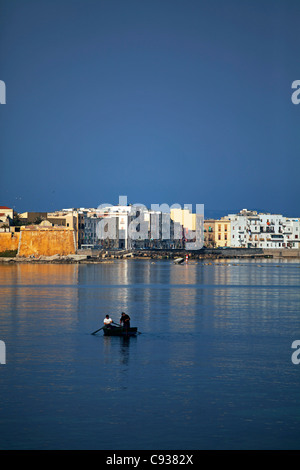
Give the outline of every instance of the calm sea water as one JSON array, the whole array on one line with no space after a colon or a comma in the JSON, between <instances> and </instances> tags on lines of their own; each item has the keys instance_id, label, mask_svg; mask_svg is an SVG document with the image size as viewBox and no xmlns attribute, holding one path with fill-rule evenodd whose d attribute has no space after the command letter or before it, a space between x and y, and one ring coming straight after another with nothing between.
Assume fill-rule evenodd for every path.
<instances>
[{"instance_id":1,"label":"calm sea water","mask_svg":"<svg viewBox=\"0 0 300 470\"><path fill-rule=\"evenodd\" d=\"M95 265L50 265L25 264L0 266L0 339L6 343L6 364L0 365L0 449L97 449L112 450L253 449L299 449L300 401L300 366L292 363L292 342L300 338L300 264L296 262L260 261L192 262L178 266L169 261L120 261ZM95 337L90 334L101 326L107 312L117 322L122 311L127 312L142 334L130 339L104 337L101 331Z\"/></svg>"}]
</instances>

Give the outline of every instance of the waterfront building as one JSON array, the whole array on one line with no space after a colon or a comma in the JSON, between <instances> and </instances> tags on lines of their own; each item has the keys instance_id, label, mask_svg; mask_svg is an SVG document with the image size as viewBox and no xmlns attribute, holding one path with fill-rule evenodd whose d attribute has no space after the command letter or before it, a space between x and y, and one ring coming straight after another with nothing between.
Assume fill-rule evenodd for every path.
<instances>
[{"instance_id":1,"label":"waterfront building","mask_svg":"<svg viewBox=\"0 0 300 470\"><path fill-rule=\"evenodd\" d=\"M117 205L113 206L109 206L98 208L96 211L96 215L98 219L96 230L97 231L96 236L98 246L107 247L118 249L127 249L131 248L130 241L128 236L129 224L131 220L131 206L123 205Z\"/></svg>"},{"instance_id":2,"label":"waterfront building","mask_svg":"<svg viewBox=\"0 0 300 470\"><path fill-rule=\"evenodd\" d=\"M0 206L0 220L5 219L8 217L12 220L14 217L14 211L13 209L6 206Z\"/></svg>"},{"instance_id":3,"label":"waterfront building","mask_svg":"<svg viewBox=\"0 0 300 470\"><path fill-rule=\"evenodd\" d=\"M134 215L133 213L132 206L118 205L113 206L110 205L106 206L102 206L96 209L83 209L84 217L84 238L83 247L103 248L112 249L131 249L131 241L129 236L130 224L134 217L138 217L139 214Z\"/></svg>"},{"instance_id":4,"label":"waterfront building","mask_svg":"<svg viewBox=\"0 0 300 470\"><path fill-rule=\"evenodd\" d=\"M231 228L231 247L257 248L267 249L288 248L299 248L299 219L295 218L287 218L280 214L260 213L244 209L238 214L230 214L226 217L230 220Z\"/></svg>"},{"instance_id":5,"label":"waterfront building","mask_svg":"<svg viewBox=\"0 0 300 470\"><path fill-rule=\"evenodd\" d=\"M172 249L182 249L184 246L184 233L183 226L180 222L173 219L169 211L165 210L153 210L154 209L149 210L143 207L138 215L143 224L143 236L140 241L136 240L131 242L132 248L140 248L163 249L167 250Z\"/></svg>"},{"instance_id":6,"label":"waterfront building","mask_svg":"<svg viewBox=\"0 0 300 470\"><path fill-rule=\"evenodd\" d=\"M204 245L209 248L227 247L231 246L230 245L231 236L230 238L231 229L231 225L230 221L226 218L219 219L210 219L204 220Z\"/></svg>"},{"instance_id":7,"label":"waterfront building","mask_svg":"<svg viewBox=\"0 0 300 470\"><path fill-rule=\"evenodd\" d=\"M15 213L14 214L14 210L6 206L0 206L0 231L9 231L13 221Z\"/></svg>"},{"instance_id":8,"label":"waterfront building","mask_svg":"<svg viewBox=\"0 0 300 470\"><path fill-rule=\"evenodd\" d=\"M170 215L171 219L175 222L181 225L185 229L187 229L187 231L195 231L196 229L196 214L192 213L189 209L173 208L171 208Z\"/></svg>"},{"instance_id":9,"label":"waterfront building","mask_svg":"<svg viewBox=\"0 0 300 470\"><path fill-rule=\"evenodd\" d=\"M192 213L188 208L180 209L182 208L171 208L170 215L171 219L174 221L174 227L178 226L175 231L180 230L182 231L182 240L180 244L188 249L189 244L194 245L196 241L200 248L203 246L204 237L203 230L204 226L203 221L203 215L201 214ZM173 238L179 241L178 234Z\"/></svg>"},{"instance_id":10,"label":"waterfront building","mask_svg":"<svg viewBox=\"0 0 300 470\"><path fill-rule=\"evenodd\" d=\"M184 246L184 236L183 227L180 222L174 221L171 217L169 212L166 212L150 210L148 214L149 214L149 240L148 244L149 248L156 249L163 249L167 250L172 249L182 249Z\"/></svg>"},{"instance_id":11,"label":"waterfront building","mask_svg":"<svg viewBox=\"0 0 300 470\"><path fill-rule=\"evenodd\" d=\"M84 214L84 236L83 243L81 247L84 248L90 247L93 248L98 245L97 244L97 223L99 219L94 215L92 216L87 216L87 214Z\"/></svg>"},{"instance_id":12,"label":"waterfront building","mask_svg":"<svg viewBox=\"0 0 300 470\"><path fill-rule=\"evenodd\" d=\"M19 214L19 218L21 222L25 225L32 224L37 224L46 219L47 217L47 212L24 212Z\"/></svg>"},{"instance_id":13,"label":"waterfront building","mask_svg":"<svg viewBox=\"0 0 300 470\"><path fill-rule=\"evenodd\" d=\"M110 215L104 216L93 212L91 213L84 213L84 241L81 248L95 248L116 249L120 248L119 233L118 228L119 220L116 216Z\"/></svg>"},{"instance_id":14,"label":"waterfront building","mask_svg":"<svg viewBox=\"0 0 300 470\"><path fill-rule=\"evenodd\" d=\"M184 244L183 233L183 228L179 222L175 222L170 217L170 213L165 213L161 211L150 210L142 205L117 205L115 206L107 206L99 208L94 211L84 211L84 247L106 248L131 250L156 248L159 249L173 249L183 248Z\"/></svg>"},{"instance_id":15,"label":"waterfront building","mask_svg":"<svg viewBox=\"0 0 300 470\"><path fill-rule=\"evenodd\" d=\"M80 248L84 241L84 214L82 209L64 209L59 211L51 212L47 213L46 219L54 226L60 226L73 229L74 230L76 243L77 248Z\"/></svg>"},{"instance_id":16,"label":"waterfront building","mask_svg":"<svg viewBox=\"0 0 300 470\"><path fill-rule=\"evenodd\" d=\"M6 206L0 206L0 231L10 231L10 226L11 226L14 215L14 211L8 207Z\"/></svg>"},{"instance_id":17,"label":"waterfront building","mask_svg":"<svg viewBox=\"0 0 300 470\"><path fill-rule=\"evenodd\" d=\"M286 232L287 240L287 247L298 249L300 248L300 239L299 241L300 233L300 219L298 218L285 218L285 223L283 227Z\"/></svg>"}]
</instances>

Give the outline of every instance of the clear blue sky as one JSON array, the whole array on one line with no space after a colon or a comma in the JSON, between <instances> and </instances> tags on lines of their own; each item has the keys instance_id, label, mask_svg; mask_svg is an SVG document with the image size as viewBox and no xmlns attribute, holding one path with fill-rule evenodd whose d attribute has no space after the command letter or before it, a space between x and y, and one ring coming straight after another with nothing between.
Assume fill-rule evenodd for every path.
<instances>
[{"instance_id":1,"label":"clear blue sky","mask_svg":"<svg viewBox=\"0 0 300 470\"><path fill-rule=\"evenodd\" d=\"M118 202L118 195L127 195L130 203L205 204L205 210L256 209L300 216L300 107L291 103L292 81L300 79L300 0L0 0L0 79L6 82L7 105L0 105L1 163L0 205L14 206L17 211L45 211L69 207L93 207L105 202L113 204Z\"/></svg>"}]
</instances>

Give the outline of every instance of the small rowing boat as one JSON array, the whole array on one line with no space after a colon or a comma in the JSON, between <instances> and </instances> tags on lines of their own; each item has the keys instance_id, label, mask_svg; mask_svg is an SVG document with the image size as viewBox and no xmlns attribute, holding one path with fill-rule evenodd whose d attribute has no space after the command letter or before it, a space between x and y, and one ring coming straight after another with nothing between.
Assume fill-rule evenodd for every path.
<instances>
[{"instance_id":1,"label":"small rowing boat","mask_svg":"<svg viewBox=\"0 0 300 470\"><path fill-rule=\"evenodd\" d=\"M105 336L133 336L137 334L139 332L138 331L137 327L134 327L126 328L118 326L119 327L103 327L103 332Z\"/></svg>"},{"instance_id":2,"label":"small rowing boat","mask_svg":"<svg viewBox=\"0 0 300 470\"><path fill-rule=\"evenodd\" d=\"M184 262L184 258L178 258L174 260L174 264L182 264Z\"/></svg>"}]
</instances>

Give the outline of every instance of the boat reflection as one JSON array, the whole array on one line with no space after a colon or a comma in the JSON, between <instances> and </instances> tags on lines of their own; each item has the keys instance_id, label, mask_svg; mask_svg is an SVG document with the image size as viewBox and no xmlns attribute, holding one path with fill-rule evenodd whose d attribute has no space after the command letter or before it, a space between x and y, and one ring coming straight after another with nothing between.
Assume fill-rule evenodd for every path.
<instances>
[{"instance_id":1,"label":"boat reflection","mask_svg":"<svg viewBox=\"0 0 300 470\"><path fill-rule=\"evenodd\" d=\"M116 364L128 365L130 357L130 349L134 342L135 344L137 338L134 336L114 336L116 337L108 336L103 336L103 351L104 363L107 364L111 363Z\"/></svg>"}]
</instances>

